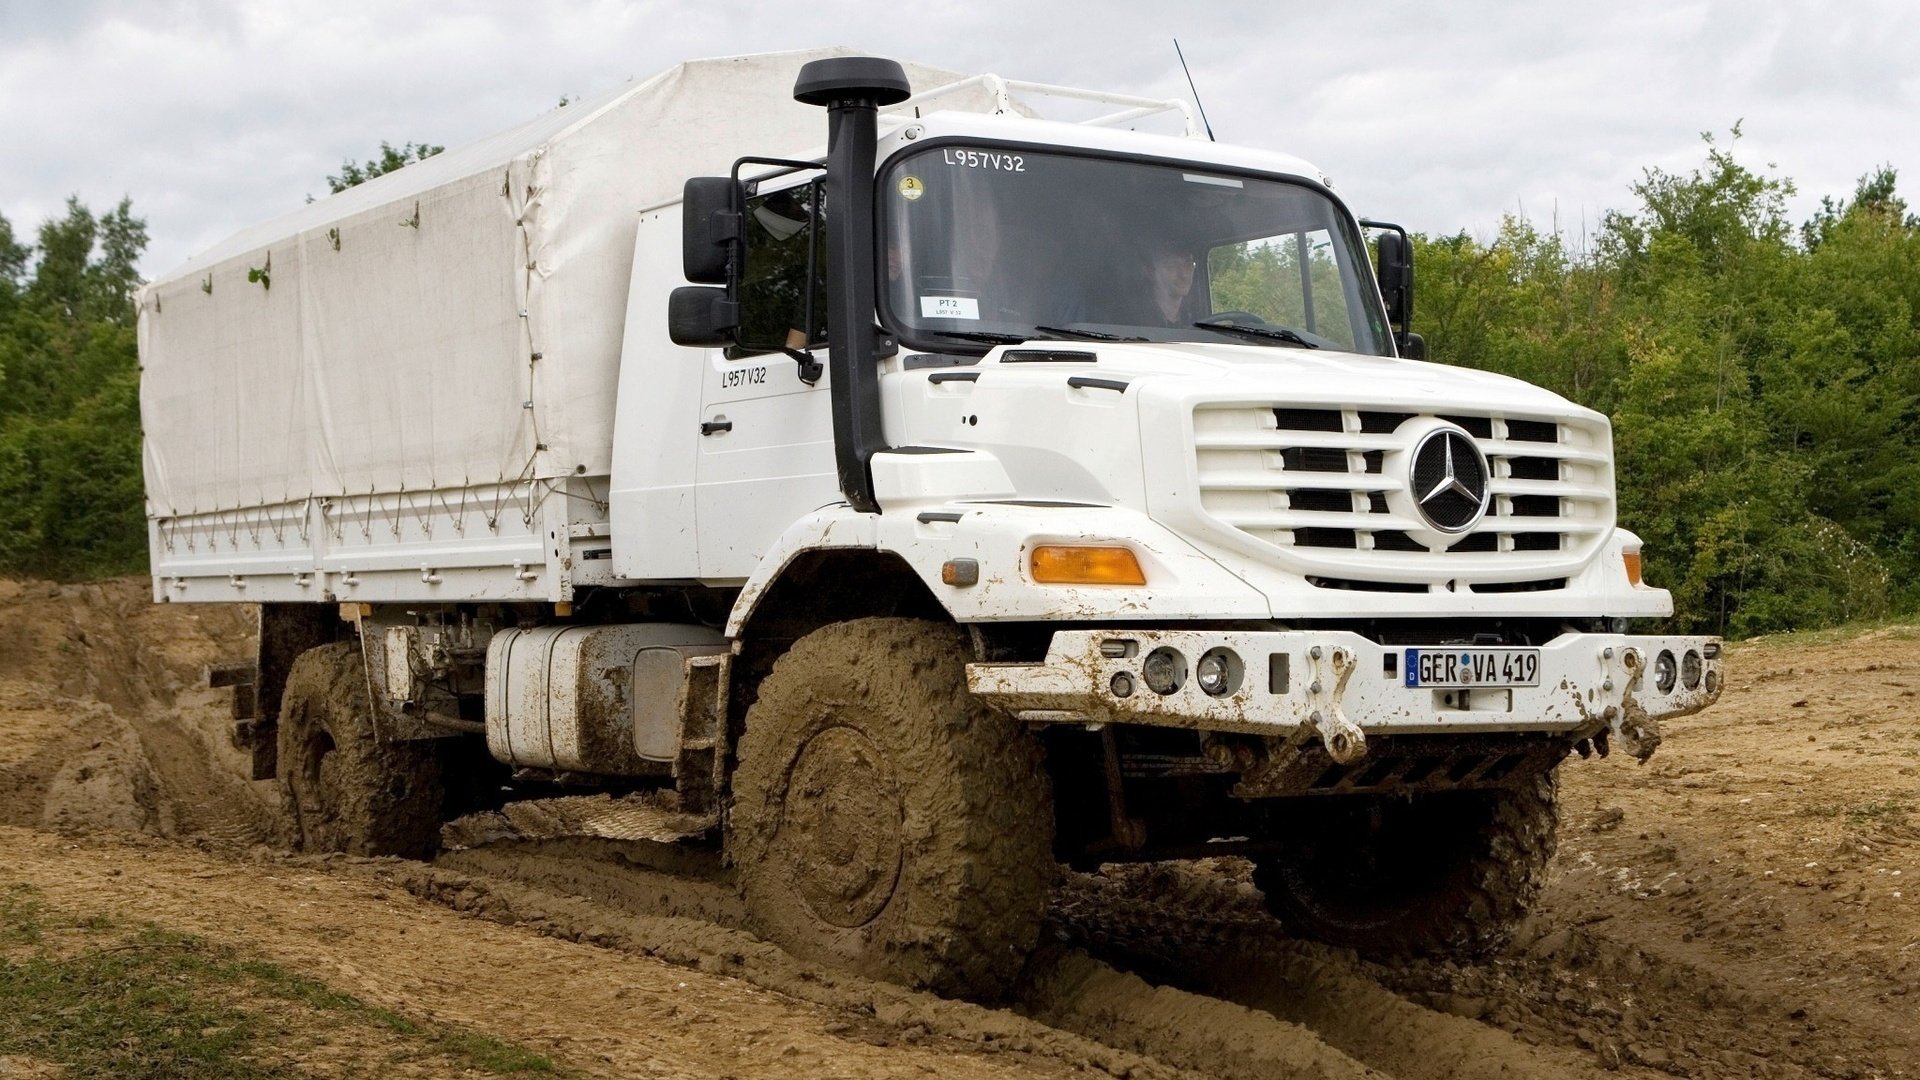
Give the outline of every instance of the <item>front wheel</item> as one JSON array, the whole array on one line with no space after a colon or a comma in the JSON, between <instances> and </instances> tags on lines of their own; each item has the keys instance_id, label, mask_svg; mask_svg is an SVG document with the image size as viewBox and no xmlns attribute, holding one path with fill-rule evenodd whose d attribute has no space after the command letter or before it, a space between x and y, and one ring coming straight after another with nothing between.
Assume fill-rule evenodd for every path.
<instances>
[{"instance_id":1,"label":"front wheel","mask_svg":"<svg viewBox=\"0 0 1920 1080\"><path fill-rule=\"evenodd\" d=\"M1400 797L1332 796L1303 799L1289 808L1280 830L1290 841L1281 853L1256 859L1254 879L1274 915L1292 932L1371 955L1438 954L1466 957L1485 955L1503 947L1540 893L1556 842L1555 775L1550 771L1516 780L1512 787Z\"/></svg>"},{"instance_id":2,"label":"front wheel","mask_svg":"<svg viewBox=\"0 0 1920 1080\"><path fill-rule=\"evenodd\" d=\"M773 666L747 714L733 786L728 845L755 929L798 955L842 965L865 975L954 995L990 999L1004 995L1038 938L1047 891L1056 870L1051 855L1051 802L1038 741L1025 726L973 700L965 685L966 640L951 626L907 619L874 618L831 625L803 637Z\"/></svg>"}]
</instances>

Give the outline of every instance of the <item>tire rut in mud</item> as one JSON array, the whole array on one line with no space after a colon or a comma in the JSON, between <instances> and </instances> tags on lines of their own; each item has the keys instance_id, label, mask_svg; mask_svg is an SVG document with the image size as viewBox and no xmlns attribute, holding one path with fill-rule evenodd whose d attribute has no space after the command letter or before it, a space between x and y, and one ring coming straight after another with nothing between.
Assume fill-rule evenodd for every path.
<instances>
[{"instance_id":1,"label":"tire rut in mud","mask_svg":"<svg viewBox=\"0 0 1920 1080\"><path fill-rule=\"evenodd\" d=\"M1816 1014L1778 997L1779 988L1741 987L1701 968L1607 936L1605 919L1579 925L1562 917L1538 916L1523 926L1513 949L1480 963L1428 959L1376 964L1347 952L1288 938L1260 915L1261 900L1231 859L1216 865L1115 868L1110 876L1075 875L1056 893L1053 917L1066 937L1100 958L1153 978L1267 1011L1302 1024L1362 1061L1401 1078L1584 1075L1636 1066L1671 1075L1854 1078L1912 1074L1904 1051L1836 1016Z\"/></svg>"},{"instance_id":2,"label":"tire rut in mud","mask_svg":"<svg viewBox=\"0 0 1920 1080\"><path fill-rule=\"evenodd\" d=\"M1455 1001L1411 983L1417 1001L1388 988L1383 977L1394 969L1368 964L1345 951L1290 939L1272 921L1246 877L1245 866L1117 868L1114 876L1072 875L1054 892L1044 945L1012 995L1012 1008L1024 1016L1114 1048L1210 1075L1389 1075L1406 1078L1591 1076L1608 1063L1568 1038L1563 1046L1530 1047L1511 1032L1447 1010ZM834 972L795 976L793 970L819 971L778 952L745 934L746 914L716 852L647 842L565 837L506 841L446 853L409 889L462 910L742 978L784 993L819 981L850 988L857 1012L862 995L896 996L987 1012ZM629 931L596 940L594 928L625 923ZM916 1012L916 1022L939 1034L953 1029ZM849 994L838 990L817 1002L848 1006Z\"/></svg>"},{"instance_id":3,"label":"tire rut in mud","mask_svg":"<svg viewBox=\"0 0 1920 1080\"><path fill-rule=\"evenodd\" d=\"M1116 868L1115 876L1071 875L1056 892L1052 918L1061 935L1099 959L1157 981L1256 1010L1309 1029L1332 1046L1382 1072L1407 1080L1475 1080L1486 1077L1571 1077L1591 1074L1591 1064L1560 1048L1528 1046L1508 1032L1426 1008L1384 987L1352 952L1288 938L1261 910L1261 899L1251 885L1177 867Z\"/></svg>"},{"instance_id":4,"label":"tire rut in mud","mask_svg":"<svg viewBox=\"0 0 1920 1080\"><path fill-rule=\"evenodd\" d=\"M850 1011L899 1037L939 1037L981 1047L1040 1054L1120 1076L1306 1077L1357 1078L1381 1075L1301 1026L1243 1006L1147 982L1071 948L1043 944L1012 991L1010 1009L993 1009L889 985L801 961L743 931L745 912L731 886L646 843L562 838L448 852L432 865L395 870L396 881L415 894L482 917L600 946L636 952L708 973L734 976L807 1001ZM662 859L680 864L668 870L655 868Z\"/></svg>"},{"instance_id":5,"label":"tire rut in mud","mask_svg":"<svg viewBox=\"0 0 1920 1080\"><path fill-rule=\"evenodd\" d=\"M1795 992L1786 986L1742 986L1704 968L1609 937L1606 923L1542 922L1508 955L1486 965L1418 964L1377 969L1381 984L1434 1007L1476 1016L1495 1026L1527 1030L1544 1039L1588 1049L1603 1066L1639 1065L1682 1077L1753 1076L1856 1078L1914 1075L1911 1034L1905 1047L1890 1045L1884 1033L1866 1030L1827 1009L1810 1009L1783 995Z\"/></svg>"}]
</instances>

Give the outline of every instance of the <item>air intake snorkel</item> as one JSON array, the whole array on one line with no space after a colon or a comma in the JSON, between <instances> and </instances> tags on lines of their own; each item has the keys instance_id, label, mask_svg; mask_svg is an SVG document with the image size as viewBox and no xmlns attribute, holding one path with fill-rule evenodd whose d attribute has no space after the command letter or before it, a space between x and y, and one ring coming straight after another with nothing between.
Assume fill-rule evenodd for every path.
<instances>
[{"instance_id":1,"label":"air intake snorkel","mask_svg":"<svg viewBox=\"0 0 1920 1080\"><path fill-rule=\"evenodd\" d=\"M907 99L911 90L903 68L895 61L871 57L839 57L808 62L800 71L794 87L795 100L828 109L829 132L826 182L828 331L836 462L840 488L855 510L878 513L869 464L872 455L885 449L879 393L877 333L874 326L876 267L874 260L875 215L873 189L878 109Z\"/></svg>"}]
</instances>

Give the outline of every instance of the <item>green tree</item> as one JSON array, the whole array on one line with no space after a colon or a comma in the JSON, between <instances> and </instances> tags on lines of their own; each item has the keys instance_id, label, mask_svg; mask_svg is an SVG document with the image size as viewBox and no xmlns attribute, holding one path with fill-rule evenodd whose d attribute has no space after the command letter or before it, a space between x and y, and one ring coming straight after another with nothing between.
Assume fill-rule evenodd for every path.
<instances>
[{"instance_id":1,"label":"green tree","mask_svg":"<svg viewBox=\"0 0 1920 1080\"><path fill-rule=\"evenodd\" d=\"M1562 239L1510 218L1490 244L1463 235L1418 239L1422 327L1434 358L1508 373L1547 386L1613 417L1621 522L1645 539L1648 577L1674 590L1680 625L1739 634L1826 624L1920 607L1920 423L1920 243L1890 167L1863 177L1851 200L1832 201L1797 229L1786 215L1791 182L1741 163L1737 127L1726 144L1709 137L1704 165L1682 174L1649 169L1633 187L1635 205L1605 215L1591 252L1571 252Z\"/></svg>"},{"instance_id":2,"label":"green tree","mask_svg":"<svg viewBox=\"0 0 1920 1080\"><path fill-rule=\"evenodd\" d=\"M127 199L98 217L76 199L69 199L64 214L43 224L31 249L15 240L11 224L0 218L0 572L64 577L129 572L141 568L145 547L133 292L139 283L136 265L147 239L144 221L134 216Z\"/></svg>"},{"instance_id":3,"label":"green tree","mask_svg":"<svg viewBox=\"0 0 1920 1080\"><path fill-rule=\"evenodd\" d=\"M0 328L4 326L16 308L24 291L27 267L32 255L32 247L20 243L16 238L12 224L0 214Z\"/></svg>"},{"instance_id":4,"label":"green tree","mask_svg":"<svg viewBox=\"0 0 1920 1080\"><path fill-rule=\"evenodd\" d=\"M1835 201L1831 196L1822 196L1820 210L1801 227L1802 243L1810 251L1817 248L1848 217L1863 215L1878 217L1911 230L1920 229L1920 216L1907 213L1906 202L1896 195L1897 171L1888 163L1862 176L1858 182L1852 200Z\"/></svg>"},{"instance_id":5,"label":"green tree","mask_svg":"<svg viewBox=\"0 0 1920 1080\"><path fill-rule=\"evenodd\" d=\"M408 142L398 148L382 140L379 156L358 164L351 159L343 159L341 172L337 175L329 175L326 179L331 192L336 194L377 177L443 152L444 146Z\"/></svg>"}]
</instances>

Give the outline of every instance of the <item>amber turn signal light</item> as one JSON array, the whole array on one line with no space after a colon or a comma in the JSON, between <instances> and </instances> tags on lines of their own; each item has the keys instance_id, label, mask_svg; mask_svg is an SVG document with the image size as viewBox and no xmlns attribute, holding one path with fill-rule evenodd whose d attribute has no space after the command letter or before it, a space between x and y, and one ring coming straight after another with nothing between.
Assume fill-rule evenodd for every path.
<instances>
[{"instance_id":1,"label":"amber turn signal light","mask_svg":"<svg viewBox=\"0 0 1920 1080\"><path fill-rule=\"evenodd\" d=\"M1130 548L1112 547L1046 545L1034 548L1031 563L1033 580L1047 584L1146 585L1146 579L1138 560Z\"/></svg>"},{"instance_id":2,"label":"amber turn signal light","mask_svg":"<svg viewBox=\"0 0 1920 1080\"><path fill-rule=\"evenodd\" d=\"M1631 585L1637 587L1642 585L1642 571L1641 552L1637 550L1627 550L1622 553L1626 575Z\"/></svg>"}]
</instances>

